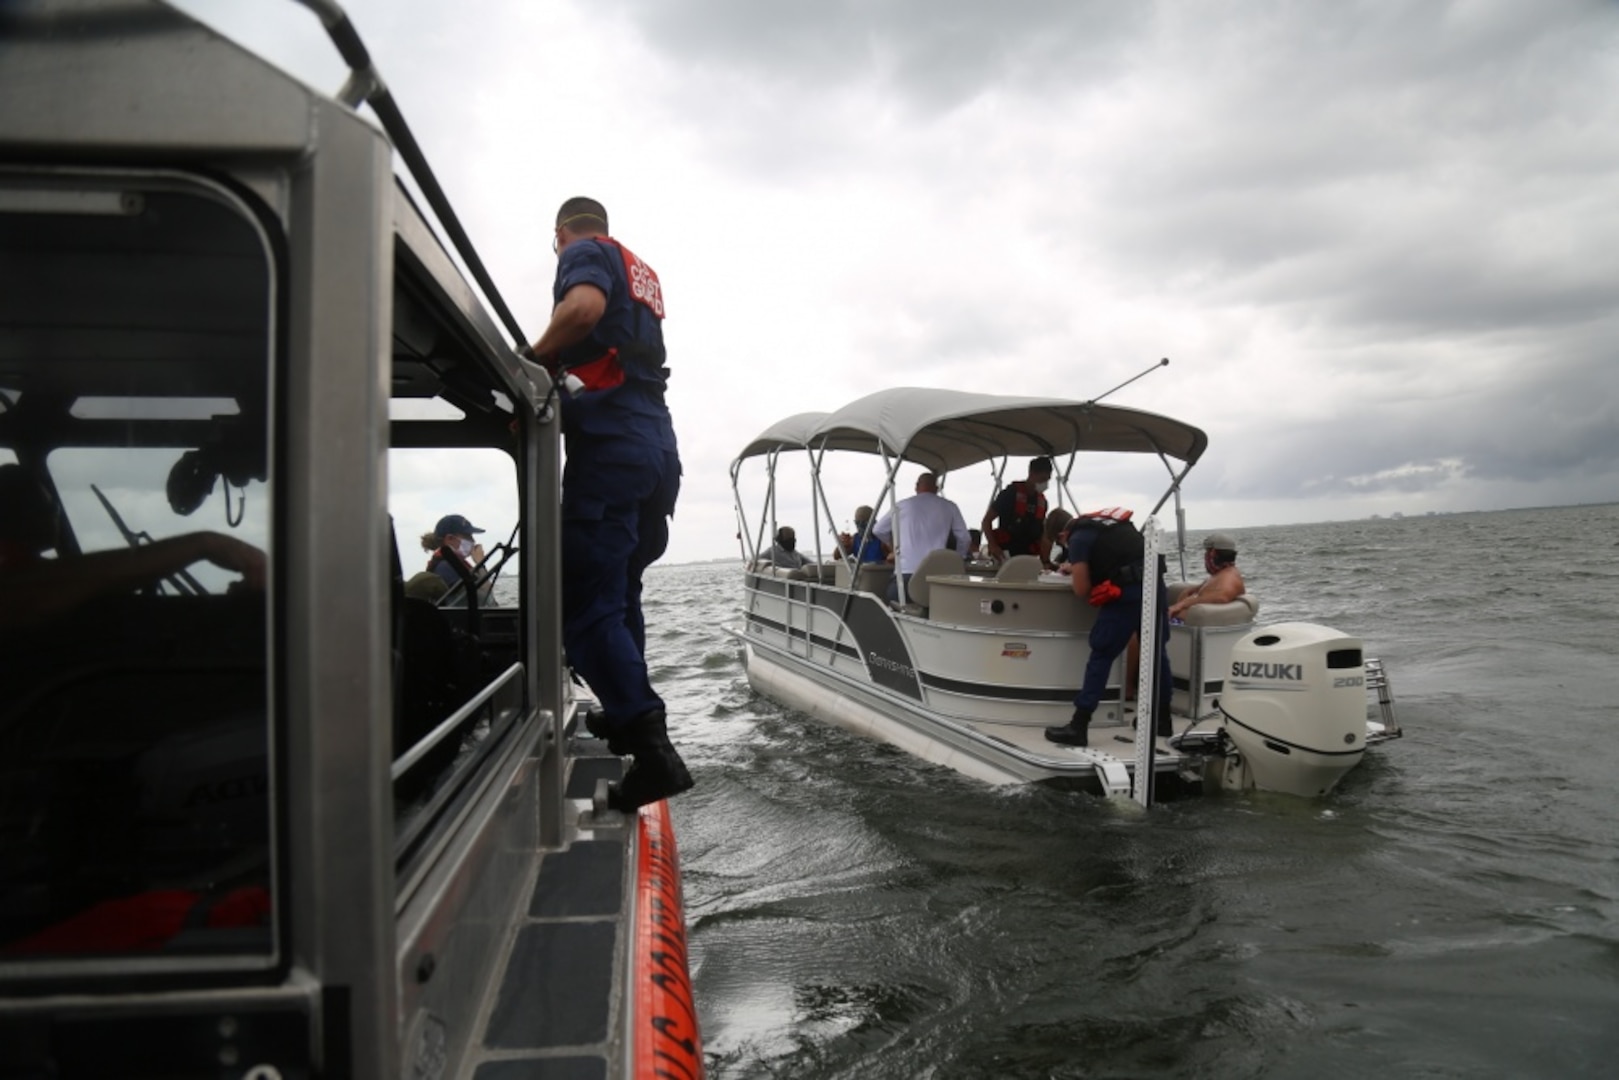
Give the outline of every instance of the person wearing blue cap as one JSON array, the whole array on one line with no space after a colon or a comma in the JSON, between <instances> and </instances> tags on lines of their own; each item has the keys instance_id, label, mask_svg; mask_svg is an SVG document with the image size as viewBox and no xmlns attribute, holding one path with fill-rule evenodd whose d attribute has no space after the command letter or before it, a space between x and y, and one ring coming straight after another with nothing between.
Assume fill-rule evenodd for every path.
<instances>
[{"instance_id":1,"label":"person wearing blue cap","mask_svg":"<svg viewBox=\"0 0 1619 1080\"><path fill-rule=\"evenodd\" d=\"M665 394L669 373L662 331L665 308L658 276L647 263L609 235L606 209L596 200L579 197L565 201L557 212L554 239L558 256L551 318L544 332L523 353L546 367L566 393L561 402L565 452L562 504L563 636L568 665L589 684L601 707L585 716L587 731L605 739L613 753L634 756L621 782L609 786L608 805L626 813L692 788L690 773L669 739L664 702L652 688L645 660L645 627L641 604L643 572L665 552L682 473L677 444Z\"/></svg>"},{"instance_id":2,"label":"person wearing blue cap","mask_svg":"<svg viewBox=\"0 0 1619 1080\"><path fill-rule=\"evenodd\" d=\"M475 527L465 516L451 513L439 519L432 532L423 535L421 541L424 551L431 553L427 568L443 579L447 588L453 588L465 579L471 582L475 567L484 560L484 551L475 538L483 529Z\"/></svg>"}]
</instances>

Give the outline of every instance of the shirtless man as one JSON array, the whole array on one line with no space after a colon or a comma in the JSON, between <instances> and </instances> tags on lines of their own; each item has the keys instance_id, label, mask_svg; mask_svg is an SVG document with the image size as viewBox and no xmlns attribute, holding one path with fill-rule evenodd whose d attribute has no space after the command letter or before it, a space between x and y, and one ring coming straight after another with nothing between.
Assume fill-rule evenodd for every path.
<instances>
[{"instance_id":1,"label":"shirtless man","mask_svg":"<svg viewBox=\"0 0 1619 1080\"><path fill-rule=\"evenodd\" d=\"M1205 567L1210 576L1204 582L1184 592L1168 612L1170 619L1180 619L1188 608L1201 604L1227 603L1245 594L1245 584L1241 573L1236 564L1236 541L1228 534L1216 532L1205 537L1203 545L1205 550Z\"/></svg>"}]
</instances>

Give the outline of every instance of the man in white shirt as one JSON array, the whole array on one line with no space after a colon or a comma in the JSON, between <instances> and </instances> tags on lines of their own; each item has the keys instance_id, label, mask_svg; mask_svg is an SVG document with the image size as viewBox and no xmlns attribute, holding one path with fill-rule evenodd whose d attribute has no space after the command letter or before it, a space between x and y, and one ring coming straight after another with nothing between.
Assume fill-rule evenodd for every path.
<instances>
[{"instance_id":1,"label":"man in white shirt","mask_svg":"<svg viewBox=\"0 0 1619 1080\"><path fill-rule=\"evenodd\" d=\"M955 503L937 494L937 476L925 471L916 479L916 494L899 502L896 508L882 517L872 531L886 545L894 546L894 518L897 510L899 529L897 560L898 575L908 590L910 578L928 552L952 546L965 556L970 539L962 512ZM898 598L899 582L890 584L890 599Z\"/></svg>"}]
</instances>

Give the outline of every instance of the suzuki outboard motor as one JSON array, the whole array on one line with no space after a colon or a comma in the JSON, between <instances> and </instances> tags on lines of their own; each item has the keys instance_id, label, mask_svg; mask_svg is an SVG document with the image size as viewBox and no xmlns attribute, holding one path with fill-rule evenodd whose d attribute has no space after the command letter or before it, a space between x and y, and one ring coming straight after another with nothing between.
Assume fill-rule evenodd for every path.
<instances>
[{"instance_id":1,"label":"suzuki outboard motor","mask_svg":"<svg viewBox=\"0 0 1619 1080\"><path fill-rule=\"evenodd\" d=\"M1221 705L1227 733L1242 759L1227 770L1227 785L1305 796L1325 795L1361 759L1366 744L1367 712L1362 641L1323 626L1306 623L1287 623L1256 629L1234 645Z\"/></svg>"}]
</instances>

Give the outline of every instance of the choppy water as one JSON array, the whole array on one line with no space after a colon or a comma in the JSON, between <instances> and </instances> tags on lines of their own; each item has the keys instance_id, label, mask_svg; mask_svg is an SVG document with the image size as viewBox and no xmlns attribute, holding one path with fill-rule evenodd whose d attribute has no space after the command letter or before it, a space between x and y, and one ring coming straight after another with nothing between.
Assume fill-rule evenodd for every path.
<instances>
[{"instance_id":1,"label":"choppy water","mask_svg":"<svg viewBox=\"0 0 1619 1080\"><path fill-rule=\"evenodd\" d=\"M1326 800L1220 796L1127 813L1090 797L1022 787L992 788L827 726L752 695L724 624L734 622L741 581L733 565L656 568L648 577L649 657L699 787L672 803L682 852L692 965L712 1077L1554 1077L1619 1075L1619 505L1239 530L1241 564L1269 622L1303 618L1359 635L1388 664L1407 737L1374 753Z\"/></svg>"}]
</instances>

